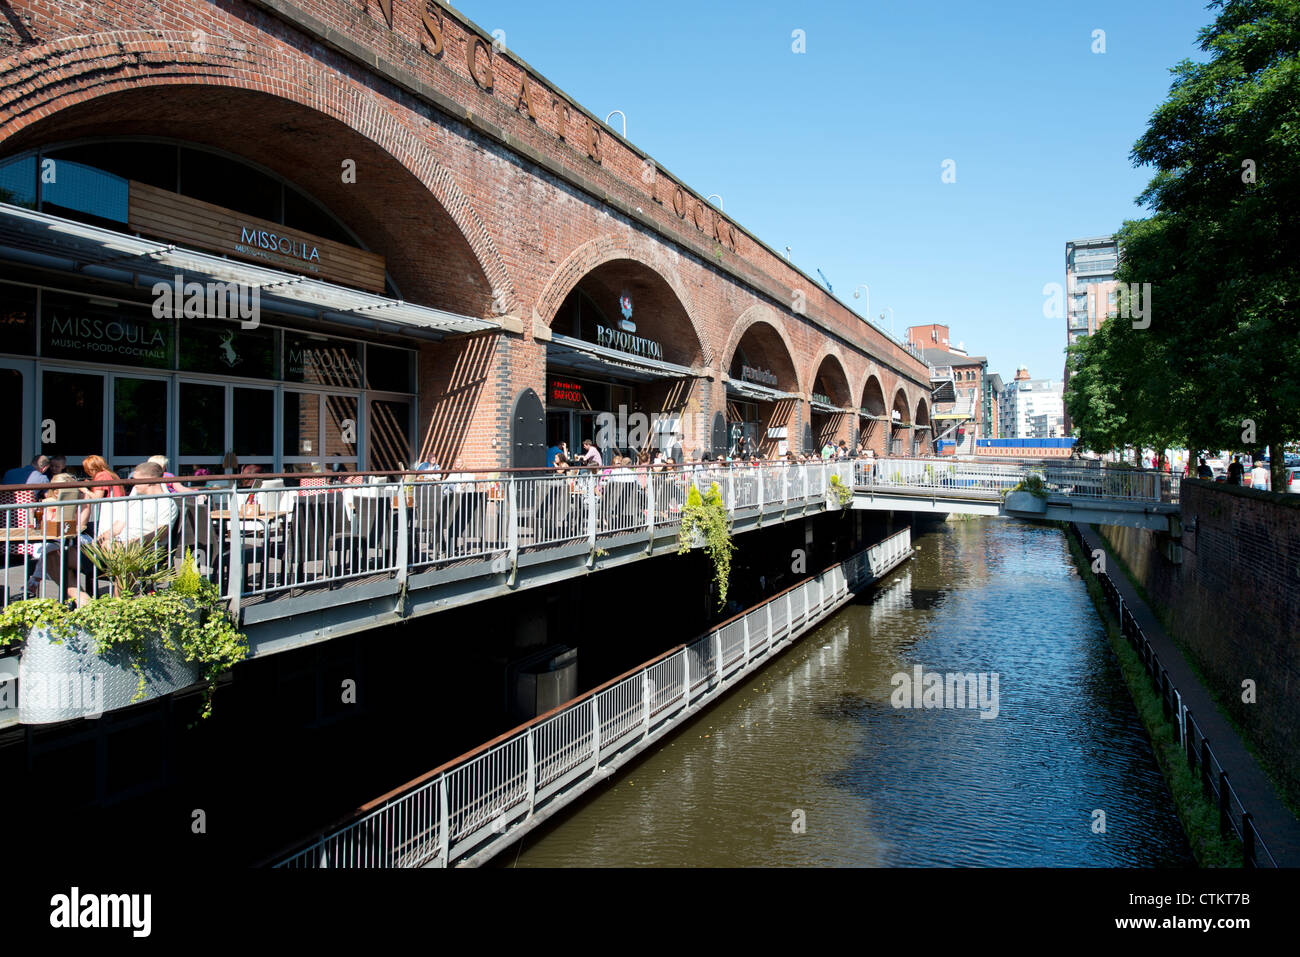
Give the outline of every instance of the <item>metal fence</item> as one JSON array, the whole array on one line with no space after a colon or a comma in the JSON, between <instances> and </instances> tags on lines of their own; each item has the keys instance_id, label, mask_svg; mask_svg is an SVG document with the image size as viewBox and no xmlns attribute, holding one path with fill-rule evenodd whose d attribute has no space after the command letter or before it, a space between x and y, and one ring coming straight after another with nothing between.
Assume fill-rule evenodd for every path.
<instances>
[{"instance_id":1,"label":"metal fence","mask_svg":"<svg viewBox=\"0 0 1300 957\"><path fill-rule=\"evenodd\" d=\"M1234 835L1241 843L1244 867L1278 867L1276 862L1253 822L1253 817L1243 804L1191 710L1183 704L1182 697L1144 632L1106 571L1095 572L1110 607L1120 621L1122 634L1138 655L1160 700L1165 719L1175 725L1182 750L1192 771L1198 771L1206 799L1214 801L1218 807L1220 833ZM1071 522L1070 529L1086 555L1089 549L1078 526Z\"/></svg>"},{"instance_id":2,"label":"metal fence","mask_svg":"<svg viewBox=\"0 0 1300 957\"><path fill-rule=\"evenodd\" d=\"M865 551L761 603L698 638L610 682L381 798L354 820L339 825L274 865L287 868L447 866L509 841L511 826L553 803L568 803L594 778L627 757L631 749L671 732L672 719L686 710L701 707L835 609L848 595L889 571L911 553L910 529L904 529Z\"/></svg>"},{"instance_id":3,"label":"metal fence","mask_svg":"<svg viewBox=\"0 0 1300 957\"><path fill-rule=\"evenodd\" d=\"M1169 484L1162 487L1161 472L1096 468L1084 466L1045 466L1010 463L961 462L938 459L890 457L881 459L860 459L853 461L855 482L858 488L884 490L939 490L994 500L1030 476L1038 476L1049 496L1133 502L1160 502L1169 500Z\"/></svg>"},{"instance_id":4,"label":"metal fence","mask_svg":"<svg viewBox=\"0 0 1300 957\"><path fill-rule=\"evenodd\" d=\"M124 495L127 486L60 486L67 500L35 500L51 487L0 492L0 531L3 535L6 586L0 592L0 608L23 597L95 598L114 587L85 551L97 541L139 542L156 553L159 565L179 566L187 553L237 612L241 602L316 586L336 587L363 578L396 576L466 561L506 556L512 567L521 552L583 541L594 552L600 538L677 526L692 487L704 495L715 482L729 513L822 505L832 472L849 482L850 463L769 463L758 466L615 469L597 472L411 473L331 483L325 475L267 479L255 487L196 487L176 478L168 490L151 485Z\"/></svg>"}]
</instances>

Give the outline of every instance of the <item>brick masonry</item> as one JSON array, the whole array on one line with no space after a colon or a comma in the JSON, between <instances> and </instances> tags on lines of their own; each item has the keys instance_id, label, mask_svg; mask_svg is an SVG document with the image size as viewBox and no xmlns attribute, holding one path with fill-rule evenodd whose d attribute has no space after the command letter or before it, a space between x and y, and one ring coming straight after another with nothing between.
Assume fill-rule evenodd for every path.
<instances>
[{"instance_id":1,"label":"brick masonry","mask_svg":"<svg viewBox=\"0 0 1300 957\"><path fill-rule=\"evenodd\" d=\"M725 408L725 374L742 335L787 349L783 389L801 396L789 409L769 410L798 444L812 418L806 400L817 378L847 406L875 405L876 391L921 422L929 390L925 366L571 100L509 49L493 47L493 38L455 12L427 0L111 0L92 4L13 0L0 24L0 156L83 137L114 135L161 136L224 149L273 170L322 203L352 228L366 247L385 256L390 277L407 300L502 322L505 331L424 347L419 355L421 457L478 469L509 465L510 412L516 395L529 387L544 397L548 328L569 292L601 270L607 283L637 283L653 301L671 298L686 327L667 330L692 348L691 364L701 373L686 402L686 448L709 448L711 423ZM835 415L815 438L854 439L857 416ZM340 170L347 159L356 162L356 182L344 182ZM887 429L877 427L869 443L882 452Z\"/></svg>"},{"instance_id":2,"label":"brick masonry","mask_svg":"<svg viewBox=\"0 0 1300 957\"><path fill-rule=\"evenodd\" d=\"M1169 535L1129 528L1103 527L1102 532L1167 618L1173 633L1235 721L1245 729L1251 741L1283 775L1283 785L1294 803L1300 800L1300 580L1300 497L1188 479L1181 486L1183 525L1180 564L1172 560L1180 551ZM1242 703L1242 682L1248 678L1256 683L1256 704Z\"/></svg>"}]
</instances>

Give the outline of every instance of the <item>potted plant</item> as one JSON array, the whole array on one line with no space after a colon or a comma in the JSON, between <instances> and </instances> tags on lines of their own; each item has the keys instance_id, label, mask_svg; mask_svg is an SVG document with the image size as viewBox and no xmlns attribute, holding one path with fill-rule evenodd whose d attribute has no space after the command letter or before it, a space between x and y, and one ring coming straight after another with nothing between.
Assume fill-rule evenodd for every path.
<instances>
[{"instance_id":1,"label":"potted plant","mask_svg":"<svg viewBox=\"0 0 1300 957\"><path fill-rule=\"evenodd\" d=\"M1046 513L1047 491L1042 477L1036 474L1028 474L1014 486L1004 492L1004 506L1008 511L1025 512L1040 514Z\"/></svg>"},{"instance_id":2,"label":"potted plant","mask_svg":"<svg viewBox=\"0 0 1300 957\"><path fill-rule=\"evenodd\" d=\"M208 682L203 717L210 715L216 678L248 654L246 638L238 632L219 599L217 587L200 576L188 551L180 571L150 566L138 550L109 548L95 553L112 585L112 591L72 609L56 601L43 599L15 602L0 612L0 645L23 643L19 669L19 715L24 723L41 723L90 716L178 690L201 681ZM163 580L169 580L169 587L145 590Z\"/></svg>"},{"instance_id":3,"label":"potted plant","mask_svg":"<svg viewBox=\"0 0 1300 957\"><path fill-rule=\"evenodd\" d=\"M847 509L852 501L854 493L852 488L841 481L839 475L833 473L830 477L829 485L827 491L827 502L829 508Z\"/></svg>"},{"instance_id":4,"label":"potted plant","mask_svg":"<svg viewBox=\"0 0 1300 957\"><path fill-rule=\"evenodd\" d=\"M694 548L704 548L714 565L714 580L718 587L720 609L726 603L731 561L735 546L731 539L731 529L728 515L718 484L714 482L703 496L695 486L691 487L681 513L678 541L678 553L683 554Z\"/></svg>"}]
</instances>

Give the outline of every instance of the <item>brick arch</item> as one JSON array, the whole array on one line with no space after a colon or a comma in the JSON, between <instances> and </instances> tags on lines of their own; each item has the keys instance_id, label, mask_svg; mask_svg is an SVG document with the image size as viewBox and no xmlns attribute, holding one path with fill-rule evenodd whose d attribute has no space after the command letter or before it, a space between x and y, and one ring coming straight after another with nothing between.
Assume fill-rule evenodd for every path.
<instances>
[{"instance_id":1,"label":"brick arch","mask_svg":"<svg viewBox=\"0 0 1300 957\"><path fill-rule=\"evenodd\" d=\"M843 379L844 388L849 394L848 406L854 403L854 397L852 393L852 380L848 373L848 366L839 347L834 342L826 341L822 346L808 367L805 392L811 392L814 386L818 372L824 360L829 357L834 359L838 365Z\"/></svg>"},{"instance_id":2,"label":"brick arch","mask_svg":"<svg viewBox=\"0 0 1300 957\"><path fill-rule=\"evenodd\" d=\"M858 406L862 406L864 397L869 383L873 378L880 390L881 400L885 404L885 398L889 393L885 386L885 375L876 363L868 360L865 370L859 380L854 393L855 401Z\"/></svg>"},{"instance_id":3,"label":"brick arch","mask_svg":"<svg viewBox=\"0 0 1300 957\"><path fill-rule=\"evenodd\" d=\"M549 327L567 297L587 275L603 265L618 261L628 261L648 269L662 279L676 297L686 315L699 347L702 365L711 366L714 360L709 344L701 334L698 314L689 291L670 262L670 254L659 245L637 238L629 242L610 236L603 236L583 243L572 251L556 268L545 284L534 308L537 317Z\"/></svg>"},{"instance_id":4,"label":"brick arch","mask_svg":"<svg viewBox=\"0 0 1300 957\"><path fill-rule=\"evenodd\" d=\"M791 342L781 315L767 305L760 302L750 306L743 311L732 326L732 330L724 347L719 354L720 372L725 373L730 366L734 353L745 333L754 325L760 323L770 326L781 341L788 355L795 373L797 392L807 392L797 358L797 352Z\"/></svg>"},{"instance_id":5,"label":"brick arch","mask_svg":"<svg viewBox=\"0 0 1300 957\"><path fill-rule=\"evenodd\" d=\"M62 38L28 47L0 62L0 75L7 79L0 91L0 114L10 117L0 129L0 144L8 146L34 140L41 121L58 115L63 109L119 93L171 86L227 87L287 100L345 124L354 134L370 141L421 183L459 229L490 289L495 312L517 312L516 294L508 270L482 219L446 168L437 161L424 141L383 107L378 96L368 88L286 47L206 33L200 45L191 32L127 30Z\"/></svg>"}]
</instances>

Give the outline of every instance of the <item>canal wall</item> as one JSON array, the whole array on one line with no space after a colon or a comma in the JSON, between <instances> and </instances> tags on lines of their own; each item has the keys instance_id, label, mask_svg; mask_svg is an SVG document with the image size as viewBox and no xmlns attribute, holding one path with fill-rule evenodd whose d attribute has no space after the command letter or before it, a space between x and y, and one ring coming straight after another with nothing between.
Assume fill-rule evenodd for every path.
<instances>
[{"instance_id":1,"label":"canal wall","mask_svg":"<svg viewBox=\"0 0 1300 957\"><path fill-rule=\"evenodd\" d=\"M1300 683L1300 497L1187 478L1181 485L1182 536L1104 525L1099 530L1145 592L1169 630L1195 664L1212 695L1243 730L1269 766L1293 805L1300 804L1300 710L1295 706Z\"/></svg>"}]
</instances>

